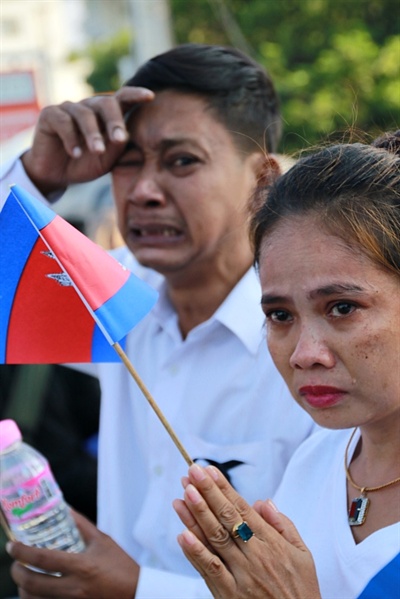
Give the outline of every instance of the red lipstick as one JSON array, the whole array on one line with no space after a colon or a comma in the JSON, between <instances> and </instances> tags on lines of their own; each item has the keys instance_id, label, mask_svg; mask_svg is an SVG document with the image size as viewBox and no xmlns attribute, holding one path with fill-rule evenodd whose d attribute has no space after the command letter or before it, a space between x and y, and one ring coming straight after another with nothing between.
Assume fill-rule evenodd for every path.
<instances>
[{"instance_id":1,"label":"red lipstick","mask_svg":"<svg viewBox=\"0 0 400 599\"><path fill-rule=\"evenodd\" d=\"M312 408L328 408L338 403L347 392L338 388L330 386L323 386L318 385L314 386L304 386L299 389L299 393Z\"/></svg>"}]
</instances>

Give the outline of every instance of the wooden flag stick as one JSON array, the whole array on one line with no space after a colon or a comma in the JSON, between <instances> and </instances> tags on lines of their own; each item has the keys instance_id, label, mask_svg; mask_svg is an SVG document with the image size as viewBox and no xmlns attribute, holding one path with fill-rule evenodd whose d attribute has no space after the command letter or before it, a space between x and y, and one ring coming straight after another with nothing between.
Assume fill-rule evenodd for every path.
<instances>
[{"instance_id":1,"label":"wooden flag stick","mask_svg":"<svg viewBox=\"0 0 400 599\"><path fill-rule=\"evenodd\" d=\"M141 379L124 351L118 343L114 343L113 346L137 384L170 436L183 457L189 466L193 464L193 461L182 445L154 399L151 395Z\"/></svg>"}]
</instances>

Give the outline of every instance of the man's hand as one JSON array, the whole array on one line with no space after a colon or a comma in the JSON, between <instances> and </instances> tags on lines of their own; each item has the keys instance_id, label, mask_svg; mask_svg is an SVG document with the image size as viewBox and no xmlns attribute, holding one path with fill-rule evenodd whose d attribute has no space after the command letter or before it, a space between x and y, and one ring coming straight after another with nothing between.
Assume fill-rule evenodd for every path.
<instances>
[{"instance_id":1,"label":"man's hand","mask_svg":"<svg viewBox=\"0 0 400 599\"><path fill-rule=\"evenodd\" d=\"M53 550L41 549L30 547L18 542L7 545L10 555L16 560L11 569L12 577L18 586L21 599L40 599L44 598L61 599L134 599L139 575L139 566L108 536L99 531L92 523L81 515L72 512L86 544L86 550L82 553L76 554ZM44 574L34 571L21 564L28 564L45 571L62 573L61 577Z\"/></svg>"},{"instance_id":2,"label":"man's hand","mask_svg":"<svg viewBox=\"0 0 400 599\"><path fill-rule=\"evenodd\" d=\"M41 112L36 128L32 146L22 157L24 167L29 177L39 190L45 195L52 192L65 189L69 184L93 180L109 172L116 160L124 149L128 136L123 116L136 105L152 100L155 96L149 89L136 87L123 87L112 95L99 95L88 98L76 103L68 102L44 108Z\"/></svg>"}]
</instances>

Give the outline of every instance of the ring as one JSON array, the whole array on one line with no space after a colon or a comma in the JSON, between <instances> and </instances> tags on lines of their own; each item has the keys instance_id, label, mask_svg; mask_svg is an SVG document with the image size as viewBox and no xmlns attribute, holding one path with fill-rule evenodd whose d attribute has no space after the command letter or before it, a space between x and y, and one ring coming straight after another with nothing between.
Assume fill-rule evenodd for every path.
<instances>
[{"instance_id":1,"label":"ring","mask_svg":"<svg viewBox=\"0 0 400 599\"><path fill-rule=\"evenodd\" d=\"M234 538L241 538L245 543L249 541L254 535L253 531L251 529L245 521L241 521L233 526L232 530L232 534Z\"/></svg>"}]
</instances>

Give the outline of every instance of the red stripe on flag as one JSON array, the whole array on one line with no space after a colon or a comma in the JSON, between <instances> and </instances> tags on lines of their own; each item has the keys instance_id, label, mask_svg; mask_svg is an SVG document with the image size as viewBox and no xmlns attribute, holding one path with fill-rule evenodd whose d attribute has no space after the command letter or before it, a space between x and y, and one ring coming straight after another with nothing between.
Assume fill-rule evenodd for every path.
<instances>
[{"instance_id":1,"label":"red stripe on flag","mask_svg":"<svg viewBox=\"0 0 400 599\"><path fill-rule=\"evenodd\" d=\"M53 250L59 260L85 298L91 309L95 311L113 296L124 284L130 276L130 272L118 263L101 248L83 235L69 223L58 216L39 232ZM67 238L68 243L64 242Z\"/></svg>"},{"instance_id":2,"label":"red stripe on flag","mask_svg":"<svg viewBox=\"0 0 400 599\"><path fill-rule=\"evenodd\" d=\"M16 293L10 318L7 340L6 361L10 363L60 363L68 361L82 362L91 360L91 352L93 333L95 323L73 286L62 286L55 280L47 277L48 274L58 274L62 272L56 260L45 255L48 249L39 237L22 272Z\"/></svg>"}]
</instances>

